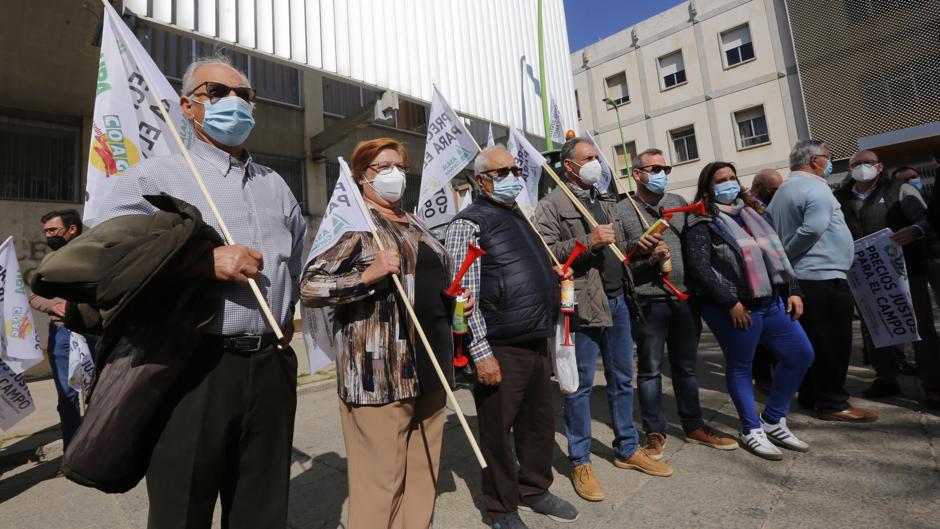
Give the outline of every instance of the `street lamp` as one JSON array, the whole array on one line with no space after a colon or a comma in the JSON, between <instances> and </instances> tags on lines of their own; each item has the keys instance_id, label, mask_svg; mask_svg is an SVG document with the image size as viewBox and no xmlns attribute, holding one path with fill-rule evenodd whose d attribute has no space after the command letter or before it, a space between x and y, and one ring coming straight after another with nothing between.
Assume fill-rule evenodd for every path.
<instances>
[{"instance_id":1,"label":"street lamp","mask_svg":"<svg viewBox=\"0 0 940 529\"><path fill-rule=\"evenodd\" d=\"M627 174L628 190L633 193L632 176L632 169L626 144L619 114L619 105L615 104L608 96L602 99L608 107L612 108L615 112L618 127L621 139L623 156L625 165L628 169Z\"/></svg>"}]
</instances>

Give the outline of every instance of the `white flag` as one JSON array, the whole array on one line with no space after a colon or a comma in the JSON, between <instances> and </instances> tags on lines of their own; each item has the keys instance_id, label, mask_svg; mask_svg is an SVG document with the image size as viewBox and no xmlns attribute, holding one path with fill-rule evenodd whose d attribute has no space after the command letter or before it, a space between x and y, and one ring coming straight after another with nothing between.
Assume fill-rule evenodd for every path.
<instances>
[{"instance_id":1,"label":"white flag","mask_svg":"<svg viewBox=\"0 0 940 529\"><path fill-rule=\"evenodd\" d=\"M457 212L457 206L449 182L455 176L471 161L478 151L477 144L455 112L451 108L435 86L433 90L431 109L429 117L421 185L417 210L417 216L426 223L428 227L435 227L449 222Z\"/></svg>"},{"instance_id":2,"label":"white flag","mask_svg":"<svg viewBox=\"0 0 940 529\"><path fill-rule=\"evenodd\" d=\"M552 97L550 100L550 138L557 143L564 143L564 133L561 121L561 115L556 100Z\"/></svg>"},{"instance_id":3,"label":"white flag","mask_svg":"<svg viewBox=\"0 0 940 529\"><path fill-rule=\"evenodd\" d=\"M35 410L35 405L27 386L24 374L15 372L4 362L0 360L0 430L9 430L17 423Z\"/></svg>"},{"instance_id":4,"label":"white flag","mask_svg":"<svg viewBox=\"0 0 940 529\"><path fill-rule=\"evenodd\" d=\"M0 335L0 359L15 373L21 373L43 360L43 353L35 327L35 322L28 299L25 283L19 268L12 235L0 247L0 323L3 327L3 331Z\"/></svg>"},{"instance_id":5,"label":"white flag","mask_svg":"<svg viewBox=\"0 0 940 529\"><path fill-rule=\"evenodd\" d=\"M89 346L85 337L78 333L70 332L70 344L68 366L68 385L77 391L87 393L94 382L96 375L95 367Z\"/></svg>"},{"instance_id":6,"label":"white flag","mask_svg":"<svg viewBox=\"0 0 940 529\"><path fill-rule=\"evenodd\" d=\"M493 133L492 124L493 123L489 123L487 139L486 147L491 147L495 146L495 141Z\"/></svg>"},{"instance_id":7,"label":"white flag","mask_svg":"<svg viewBox=\"0 0 940 529\"><path fill-rule=\"evenodd\" d=\"M100 205L113 187L115 181L131 166L144 159L180 152L150 92L155 92L164 105L188 145L192 140L192 129L183 118L178 104L179 96L111 5L104 1L103 30L97 80L88 166L84 219L87 224L94 225ZM145 77L156 85L148 87ZM134 56L142 62L137 63Z\"/></svg>"},{"instance_id":8,"label":"white flag","mask_svg":"<svg viewBox=\"0 0 940 529\"><path fill-rule=\"evenodd\" d=\"M335 245L345 233L353 231L370 232L372 224L350 170L344 159L339 157L340 174L307 257L305 268L318 256ZM303 333L311 372L315 372L336 359L333 331L333 312L331 308L305 308L303 312Z\"/></svg>"},{"instance_id":9,"label":"white flag","mask_svg":"<svg viewBox=\"0 0 940 529\"><path fill-rule=\"evenodd\" d=\"M585 130L584 135L587 139L591 141L595 148L602 168L602 174L600 180L595 184L595 188L602 193L606 193L613 181L613 174L612 167L606 158L602 149L589 131ZM629 158L629 153L625 153L625 159Z\"/></svg>"},{"instance_id":10,"label":"white flag","mask_svg":"<svg viewBox=\"0 0 940 529\"><path fill-rule=\"evenodd\" d=\"M517 164L522 170L521 176L525 181L527 197L517 198L519 206L530 218L538 201L538 192L542 171L542 165L547 161L538 150L528 141L524 135L514 128L510 129L507 148L513 156Z\"/></svg>"}]
</instances>

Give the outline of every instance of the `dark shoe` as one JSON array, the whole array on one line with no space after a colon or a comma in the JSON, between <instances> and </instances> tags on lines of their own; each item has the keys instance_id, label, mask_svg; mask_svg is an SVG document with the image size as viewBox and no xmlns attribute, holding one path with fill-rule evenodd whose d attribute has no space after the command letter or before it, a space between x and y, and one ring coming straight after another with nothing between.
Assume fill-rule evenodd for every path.
<instances>
[{"instance_id":1,"label":"dark shoe","mask_svg":"<svg viewBox=\"0 0 940 529\"><path fill-rule=\"evenodd\" d=\"M940 410L940 392L927 390L925 396L923 403L925 407L935 410Z\"/></svg>"},{"instance_id":2,"label":"dark shoe","mask_svg":"<svg viewBox=\"0 0 940 529\"><path fill-rule=\"evenodd\" d=\"M880 399L900 395L901 391L900 386L895 382L888 382L877 378L869 387L862 391L862 396L869 399Z\"/></svg>"},{"instance_id":3,"label":"dark shoe","mask_svg":"<svg viewBox=\"0 0 940 529\"><path fill-rule=\"evenodd\" d=\"M491 527L494 529L529 529L527 525L523 522L517 513L513 513L496 521L493 521Z\"/></svg>"},{"instance_id":4,"label":"dark shoe","mask_svg":"<svg viewBox=\"0 0 940 529\"><path fill-rule=\"evenodd\" d=\"M657 432L650 432L646 434L645 444L642 448L650 458L656 461L660 461L664 456L664 448L666 444L666 438L665 434Z\"/></svg>"},{"instance_id":5,"label":"dark shoe","mask_svg":"<svg viewBox=\"0 0 940 529\"><path fill-rule=\"evenodd\" d=\"M555 521L564 523L573 522L578 519L579 514L576 508L568 502L548 492L541 498L535 502L529 505L521 503L517 507L522 510L532 511L546 516Z\"/></svg>"},{"instance_id":6,"label":"dark shoe","mask_svg":"<svg viewBox=\"0 0 940 529\"><path fill-rule=\"evenodd\" d=\"M849 406L847 409L836 412L819 412L819 417L821 420L846 422L865 423L874 422L878 420L878 415L873 412Z\"/></svg>"},{"instance_id":7,"label":"dark shoe","mask_svg":"<svg viewBox=\"0 0 940 529\"><path fill-rule=\"evenodd\" d=\"M916 366L905 360L898 362L898 367L899 373L903 375L916 376L918 373Z\"/></svg>"}]
</instances>

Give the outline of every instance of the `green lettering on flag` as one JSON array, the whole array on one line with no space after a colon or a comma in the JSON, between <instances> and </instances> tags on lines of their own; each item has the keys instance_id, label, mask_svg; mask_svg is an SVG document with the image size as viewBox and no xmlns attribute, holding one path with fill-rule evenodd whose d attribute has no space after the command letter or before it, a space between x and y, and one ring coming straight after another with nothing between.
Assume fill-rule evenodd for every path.
<instances>
[{"instance_id":1,"label":"green lettering on flag","mask_svg":"<svg viewBox=\"0 0 940 529\"><path fill-rule=\"evenodd\" d=\"M108 74L105 60L103 56L100 57L96 93L96 97L101 94L111 89L111 86L108 82Z\"/></svg>"}]
</instances>

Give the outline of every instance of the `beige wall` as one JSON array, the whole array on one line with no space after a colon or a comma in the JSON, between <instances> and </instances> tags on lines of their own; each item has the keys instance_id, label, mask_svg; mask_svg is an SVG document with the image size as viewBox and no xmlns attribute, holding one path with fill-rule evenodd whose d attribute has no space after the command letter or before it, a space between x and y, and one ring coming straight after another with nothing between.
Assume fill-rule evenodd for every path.
<instances>
[{"instance_id":1,"label":"beige wall","mask_svg":"<svg viewBox=\"0 0 940 529\"><path fill-rule=\"evenodd\" d=\"M689 2L683 3L570 55L581 112L579 130L592 130L608 158L614 163L616 145L621 143L615 112L604 104L606 78L625 71L631 101L619 107L625 142L636 142L637 152L652 147L661 148L675 165L668 190L688 196L693 194L699 172L709 161L722 160L735 163L744 182L749 183L754 173L764 167L773 167L785 174L789 149L798 139L797 119L805 119L793 103L800 96L791 92L794 59L779 31L778 17L782 14L775 0L697 0L694 22L690 17ZM762 105L769 130L770 143L748 148L740 147L734 113ZM756 58L731 67L726 67L719 34L744 24L748 24ZM679 165L673 158L669 130L694 124L699 158ZM658 59L681 48L688 82L668 89L662 87Z\"/></svg>"}]
</instances>

